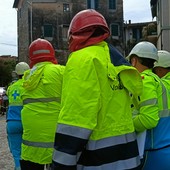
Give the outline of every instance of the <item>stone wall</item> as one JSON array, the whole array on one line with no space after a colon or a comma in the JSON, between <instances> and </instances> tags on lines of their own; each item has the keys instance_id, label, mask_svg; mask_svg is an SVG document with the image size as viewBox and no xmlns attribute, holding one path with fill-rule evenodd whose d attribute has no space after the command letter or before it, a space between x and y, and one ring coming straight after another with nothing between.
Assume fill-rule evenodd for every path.
<instances>
[{"instance_id":1,"label":"stone wall","mask_svg":"<svg viewBox=\"0 0 170 170\"><path fill-rule=\"evenodd\" d=\"M74 15L79 11L87 8L86 0L53 0L48 1L42 0L34 0L32 1L24 1L22 8L18 12L18 21L19 47L18 52L19 50L19 61L24 61L29 62L28 55L28 48L30 43L34 40L38 38L43 38L43 24L51 24L53 28L53 37L49 40L55 48L57 58L61 64L65 64L67 60L69 54L68 49L67 39L64 35L63 31L65 28L65 33L68 28L71 20ZM123 12L123 0L117 0L117 10L108 10L108 0L101 0L99 6L98 11L104 15L108 24L115 23L119 24L120 28L120 34L119 38L115 41L111 36L109 40L112 44L120 49L120 51L123 51ZM70 11L66 12L63 12L63 3L69 4Z\"/></svg>"}]
</instances>

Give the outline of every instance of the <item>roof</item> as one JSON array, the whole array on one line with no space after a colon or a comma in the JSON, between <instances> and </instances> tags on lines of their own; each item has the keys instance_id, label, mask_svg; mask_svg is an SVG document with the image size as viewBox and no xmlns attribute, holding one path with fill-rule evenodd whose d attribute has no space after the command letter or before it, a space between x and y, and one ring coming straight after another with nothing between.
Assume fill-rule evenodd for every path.
<instances>
[{"instance_id":1,"label":"roof","mask_svg":"<svg viewBox=\"0 0 170 170\"><path fill-rule=\"evenodd\" d=\"M152 6L156 5L158 0L151 0L150 2L151 6Z\"/></svg>"},{"instance_id":2,"label":"roof","mask_svg":"<svg viewBox=\"0 0 170 170\"><path fill-rule=\"evenodd\" d=\"M157 4L158 0L151 0L150 2L151 8L152 18L156 17L157 15Z\"/></svg>"},{"instance_id":3,"label":"roof","mask_svg":"<svg viewBox=\"0 0 170 170\"><path fill-rule=\"evenodd\" d=\"M13 6L13 8L18 8L19 0L15 0Z\"/></svg>"},{"instance_id":4,"label":"roof","mask_svg":"<svg viewBox=\"0 0 170 170\"><path fill-rule=\"evenodd\" d=\"M129 24L124 24L124 27L130 27L128 28L137 27L142 27L147 25L151 23L156 23L156 21L150 21L152 22L148 22L134 23L129 23L131 24L127 23Z\"/></svg>"}]
</instances>

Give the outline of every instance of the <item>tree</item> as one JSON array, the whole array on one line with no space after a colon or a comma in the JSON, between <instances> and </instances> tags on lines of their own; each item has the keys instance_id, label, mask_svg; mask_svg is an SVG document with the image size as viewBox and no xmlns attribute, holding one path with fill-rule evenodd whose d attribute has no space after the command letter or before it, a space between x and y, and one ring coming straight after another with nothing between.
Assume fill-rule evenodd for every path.
<instances>
[{"instance_id":1,"label":"tree","mask_svg":"<svg viewBox=\"0 0 170 170\"><path fill-rule=\"evenodd\" d=\"M5 87L9 85L9 84L12 80L12 72L15 68L16 63L16 59L12 57L0 57L0 86Z\"/></svg>"}]
</instances>

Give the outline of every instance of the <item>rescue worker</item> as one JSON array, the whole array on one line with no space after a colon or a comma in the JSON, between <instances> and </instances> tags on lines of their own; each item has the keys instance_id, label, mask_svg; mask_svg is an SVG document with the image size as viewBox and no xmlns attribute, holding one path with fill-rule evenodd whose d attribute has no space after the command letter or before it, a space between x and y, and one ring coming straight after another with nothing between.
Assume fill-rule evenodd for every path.
<instances>
[{"instance_id":1,"label":"rescue worker","mask_svg":"<svg viewBox=\"0 0 170 170\"><path fill-rule=\"evenodd\" d=\"M165 119L169 113L168 108L167 91L160 78L155 74L152 71L155 61L158 61L158 53L156 47L152 43L144 41L137 44L131 51L129 55L130 61L133 66L136 67L141 74L143 82L143 92L138 98L135 108L138 113L133 120L136 132L142 132L146 130L146 135L144 159L144 163L143 170L166 170L170 169L170 153L169 155L170 148L166 148L167 146L166 144L170 142L170 134L166 131L170 131L169 126L166 122L170 120Z\"/></svg>"},{"instance_id":2,"label":"rescue worker","mask_svg":"<svg viewBox=\"0 0 170 170\"><path fill-rule=\"evenodd\" d=\"M21 121L21 111L23 107L23 103L21 98L21 94L23 90L22 84L23 82L22 77L25 71L30 69L28 64L24 62L20 62L16 65L15 70L15 71L18 76L18 80L12 84L8 87L7 92L9 102L8 111L6 116L7 120L7 135L10 152L11 152L15 163L15 170L20 170L20 166L21 150L21 145L22 139L23 129Z\"/></svg>"},{"instance_id":3,"label":"rescue worker","mask_svg":"<svg viewBox=\"0 0 170 170\"><path fill-rule=\"evenodd\" d=\"M164 105L165 105L167 109L165 113L163 114L160 113L160 120L157 128L158 132L160 136L159 139L159 150L155 151L154 158L155 160L159 160L159 161L164 168L161 169L165 170L163 169L167 170L170 169L170 128L170 123L169 125L170 119L170 53L167 51L163 50L159 50L158 53L159 59L158 61L154 63L154 70L153 68L154 73L158 75L161 79L163 83L167 90L167 100L165 100ZM162 134L161 136L160 133Z\"/></svg>"},{"instance_id":4,"label":"rescue worker","mask_svg":"<svg viewBox=\"0 0 170 170\"><path fill-rule=\"evenodd\" d=\"M5 91L2 95L2 104L1 108L2 112L2 115L5 115L7 111L8 105L8 97L6 93L6 89Z\"/></svg>"},{"instance_id":5,"label":"rescue worker","mask_svg":"<svg viewBox=\"0 0 170 170\"><path fill-rule=\"evenodd\" d=\"M62 103L62 107L60 112L58 121L54 148L52 170L84 170L112 170L135 169L140 165L140 161L136 138L134 131L130 102L129 92L135 95L140 95L142 88L142 81L139 72L127 62L123 56L112 46L105 41L110 36L110 31L104 17L99 13L93 9L89 9L78 12L73 18L69 27L68 34L70 55L66 66L63 78Z\"/></svg>"},{"instance_id":6,"label":"rescue worker","mask_svg":"<svg viewBox=\"0 0 170 170\"><path fill-rule=\"evenodd\" d=\"M167 51L163 50L159 50L158 53L159 59L158 61L154 63L154 70L153 68L154 73L158 75L164 82L168 82L169 84L170 70L170 53Z\"/></svg>"},{"instance_id":7,"label":"rescue worker","mask_svg":"<svg viewBox=\"0 0 170 170\"><path fill-rule=\"evenodd\" d=\"M53 46L47 40L38 38L30 44L29 48L29 52L30 64L31 70L26 72L24 75L24 80L23 84L24 90L22 94L22 98L24 106L21 114L23 126L23 137L21 157L21 170L44 170L44 165L52 163L52 156L56 126L58 115L60 110L61 90L63 74L64 70L64 66L58 65L55 56L55 52Z\"/></svg>"}]
</instances>

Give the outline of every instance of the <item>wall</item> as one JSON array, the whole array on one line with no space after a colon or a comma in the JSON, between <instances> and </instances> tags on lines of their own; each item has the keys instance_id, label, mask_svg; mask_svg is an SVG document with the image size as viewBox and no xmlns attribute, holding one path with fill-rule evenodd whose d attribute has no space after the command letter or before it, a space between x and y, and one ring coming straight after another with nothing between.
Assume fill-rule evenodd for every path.
<instances>
[{"instance_id":1,"label":"wall","mask_svg":"<svg viewBox=\"0 0 170 170\"><path fill-rule=\"evenodd\" d=\"M22 8L18 12L18 23L19 45L18 43L19 49L19 61L24 61L29 62L28 55L28 48L30 43L34 40L40 37L43 38L43 24L52 24L53 28L53 37L48 40L53 44L55 49L57 58L61 64L65 64L69 54L68 49L67 38L63 37L66 31L69 26L71 20L74 15L81 10L87 8L86 0L36 0L30 1L32 0L28 0L23 2ZM120 35L115 39L114 37L110 37L109 41L123 53L124 48L123 39L123 0L117 0L117 6L116 10L108 10L108 0L101 0L99 6L98 11L103 14L106 19L109 27L113 23L119 24L120 30ZM66 12L63 12L63 3L68 3L70 6L70 11Z\"/></svg>"}]
</instances>

